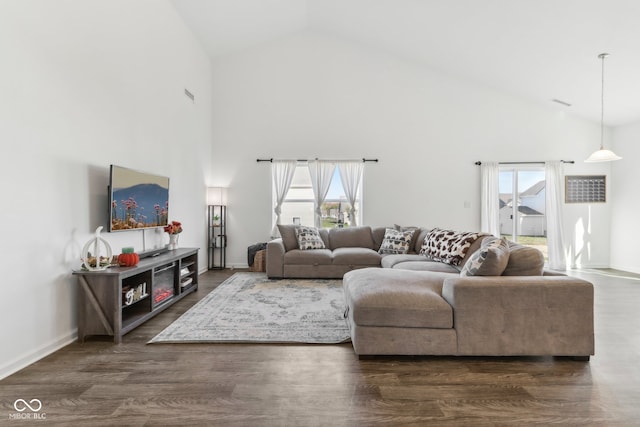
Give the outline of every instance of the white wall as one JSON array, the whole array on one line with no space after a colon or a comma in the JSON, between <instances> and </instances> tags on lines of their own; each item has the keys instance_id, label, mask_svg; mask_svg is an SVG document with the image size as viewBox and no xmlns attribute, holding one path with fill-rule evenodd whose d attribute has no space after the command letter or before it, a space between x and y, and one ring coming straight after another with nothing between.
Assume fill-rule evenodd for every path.
<instances>
[{"instance_id":1,"label":"white wall","mask_svg":"<svg viewBox=\"0 0 640 427\"><path fill-rule=\"evenodd\" d=\"M256 163L256 158L380 158L380 164L367 164L365 170L364 221L368 225L413 224L472 230L479 228L479 170L474 161L517 161L573 159L577 164L564 167L567 174L608 173L609 165L587 165L582 162L599 144L599 124L571 117L549 105L540 106L475 84L438 73L427 67L363 46L311 32L304 32L261 47L216 60L213 65L214 85L214 174L219 185L229 185L229 260L231 264L246 265L246 248L250 244L268 239L271 215L269 163ZM575 205L568 207L565 222L573 265L596 266L608 265L608 234L609 208L608 204L599 206Z\"/></svg>"},{"instance_id":2,"label":"white wall","mask_svg":"<svg viewBox=\"0 0 640 427\"><path fill-rule=\"evenodd\" d=\"M615 147L614 152L624 158L612 164L613 171L612 184L612 196L613 205L611 233L611 267L630 272L640 273L640 264L638 260L637 244L640 240L640 228L639 224L640 212L640 193L638 185L640 181L640 171L637 166L637 161L640 157L640 123L636 123L616 128L614 134Z\"/></svg>"},{"instance_id":3,"label":"white wall","mask_svg":"<svg viewBox=\"0 0 640 427\"><path fill-rule=\"evenodd\" d=\"M205 266L205 187L210 178L211 138L211 63L168 1L149 0L126 1L46 0L5 0L0 3L0 135L3 149L0 182L2 189L2 297L0 301L0 378L75 339L77 325L75 308L77 280L71 274L72 268L79 267L80 250L98 225L108 225L107 190L109 167L112 163L170 177L171 217L185 223L180 245L201 248L201 266ZM142 232L103 233L117 254L124 245L142 249ZM169 241L164 232L147 231L147 247ZM184 87L197 95L195 104L184 95Z\"/></svg>"}]
</instances>

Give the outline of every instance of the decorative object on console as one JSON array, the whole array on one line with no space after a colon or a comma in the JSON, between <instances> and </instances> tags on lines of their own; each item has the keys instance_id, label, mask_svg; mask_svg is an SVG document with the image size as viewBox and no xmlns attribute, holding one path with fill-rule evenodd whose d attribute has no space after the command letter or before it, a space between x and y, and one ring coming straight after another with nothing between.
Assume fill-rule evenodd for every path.
<instances>
[{"instance_id":1,"label":"decorative object on console","mask_svg":"<svg viewBox=\"0 0 640 427\"><path fill-rule=\"evenodd\" d=\"M104 227L98 226L95 232L95 237L89 240L84 246L82 250L82 254L83 268L90 271L103 270L111 265L112 259L112 249L109 243L99 235Z\"/></svg>"},{"instance_id":2,"label":"decorative object on console","mask_svg":"<svg viewBox=\"0 0 640 427\"><path fill-rule=\"evenodd\" d=\"M168 233L170 240L168 246L168 250L174 250L178 248L178 239L179 235L183 230L180 222L176 221L172 221L171 223L164 227L164 231Z\"/></svg>"},{"instance_id":3,"label":"decorative object on console","mask_svg":"<svg viewBox=\"0 0 640 427\"><path fill-rule=\"evenodd\" d=\"M208 269L224 269L226 266L226 255L227 237L226 233L227 189L223 187L208 187L207 192L208 218Z\"/></svg>"},{"instance_id":4,"label":"decorative object on console","mask_svg":"<svg viewBox=\"0 0 640 427\"><path fill-rule=\"evenodd\" d=\"M118 264L121 266L128 267L137 265L140 259L138 254L134 252L134 249L130 247L122 248L122 253L118 257Z\"/></svg>"},{"instance_id":5,"label":"decorative object on console","mask_svg":"<svg viewBox=\"0 0 640 427\"><path fill-rule=\"evenodd\" d=\"M603 138L604 140L604 125L603 121L604 117L604 60L610 55L607 53L602 53L597 56L601 59L602 64L601 85L601 109L600 132L600 148L589 156L584 162L602 162L619 160L623 157L618 156L610 150L604 149Z\"/></svg>"}]
</instances>

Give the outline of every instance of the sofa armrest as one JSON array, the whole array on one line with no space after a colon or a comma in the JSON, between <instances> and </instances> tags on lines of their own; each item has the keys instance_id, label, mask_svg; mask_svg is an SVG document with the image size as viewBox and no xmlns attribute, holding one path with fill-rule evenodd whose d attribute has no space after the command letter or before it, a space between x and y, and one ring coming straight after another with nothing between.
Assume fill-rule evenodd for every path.
<instances>
[{"instance_id":1,"label":"sofa armrest","mask_svg":"<svg viewBox=\"0 0 640 427\"><path fill-rule=\"evenodd\" d=\"M282 239L278 238L267 243L267 252L266 273L269 278L280 278L284 277L284 261L285 247Z\"/></svg>"},{"instance_id":2,"label":"sofa armrest","mask_svg":"<svg viewBox=\"0 0 640 427\"><path fill-rule=\"evenodd\" d=\"M585 356L594 354L594 301L593 284L584 280L567 276L492 276L488 277L458 277L445 279L441 294L452 307L454 314L454 324L458 337L458 352L462 355L530 355Z\"/></svg>"}]
</instances>

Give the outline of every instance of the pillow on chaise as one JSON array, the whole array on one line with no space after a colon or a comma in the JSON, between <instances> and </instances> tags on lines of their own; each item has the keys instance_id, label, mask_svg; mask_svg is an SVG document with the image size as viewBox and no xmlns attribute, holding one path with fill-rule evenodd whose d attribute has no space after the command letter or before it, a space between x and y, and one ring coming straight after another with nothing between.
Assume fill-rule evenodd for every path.
<instances>
[{"instance_id":1,"label":"pillow on chaise","mask_svg":"<svg viewBox=\"0 0 640 427\"><path fill-rule=\"evenodd\" d=\"M385 231L384 239L377 253L384 254L405 254L409 252L410 246L415 230L400 231L388 228Z\"/></svg>"},{"instance_id":2,"label":"pillow on chaise","mask_svg":"<svg viewBox=\"0 0 640 427\"><path fill-rule=\"evenodd\" d=\"M321 237L318 229L314 227L304 226L296 226L295 231L298 243L299 249L303 250L318 249L325 249L325 244Z\"/></svg>"},{"instance_id":3,"label":"pillow on chaise","mask_svg":"<svg viewBox=\"0 0 640 427\"><path fill-rule=\"evenodd\" d=\"M505 276L541 276L544 272L544 256L542 252L536 248L523 245L509 241L510 254L508 263L502 275Z\"/></svg>"},{"instance_id":4,"label":"pillow on chaise","mask_svg":"<svg viewBox=\"0 0 640 427\"><path fill-rule=\"evenodd\" d=\"M510 250L508 240L494 237L488 237L483 240L480 249L472 254L464 265L460 273L461 276L501 276L507 266L509 260Z\"/></svg>"}]
</instances>

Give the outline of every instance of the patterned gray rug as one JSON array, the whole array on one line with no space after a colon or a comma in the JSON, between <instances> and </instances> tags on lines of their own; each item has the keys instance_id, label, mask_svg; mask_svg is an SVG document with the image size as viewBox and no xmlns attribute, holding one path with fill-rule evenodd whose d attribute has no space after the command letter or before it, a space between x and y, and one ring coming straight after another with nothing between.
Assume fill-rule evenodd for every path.
<instances>
[{"instance_id":1,"label":"patterned gray rug","mask_svg":"<svg viewBox=\"0 0 640 427\"><path fill-rule=\"evenodd\" d=\"M269 280L264 273L239 272L233 275L206 296L154 338L148 343L219 343L223 342L252 343L293 343L332 344L350 342L349 329L343 315L345 305L341 280L295 279Z\"/></svg>"}]
</instances>

